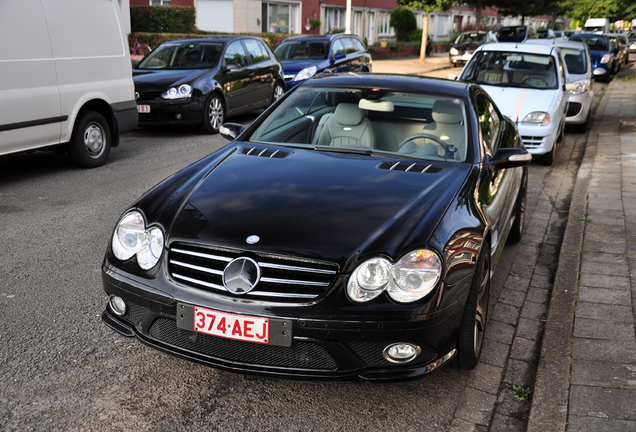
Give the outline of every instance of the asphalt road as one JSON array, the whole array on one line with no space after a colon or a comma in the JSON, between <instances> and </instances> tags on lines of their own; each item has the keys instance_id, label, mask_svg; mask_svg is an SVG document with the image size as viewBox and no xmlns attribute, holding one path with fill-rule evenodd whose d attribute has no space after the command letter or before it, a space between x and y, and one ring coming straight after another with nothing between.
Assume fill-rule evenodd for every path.
<instances>
[{"instance_id":1,"label":"asphalt road","mask_svg":"<svg viewBox=\"0 0 636 432\"><path fill-rule=\"evenodd\" d=\"M301 382L240 375L208 368L166 355L113 332L99 320L106 301L101 285L100 268L103 254L116 220L131 202L162 179L226 144L222 137L200 135L194 130L139 130L125 135L105 166L91 170L77 169L67 157L45 152L0 158L0 430L128 431L183 430L256 431L443 431L449 428L469 373L444 367L417 381L383 384L339 382ZM537 196L542 190L547 168L534 163L530 167L529 195ZM506 272L518 252L513 248L502 256L497 271ZM492 295L495 299L502 287L494 278ZM255 117L247 116L238 120L248 123Z\"/></svg>"}]
</instances>

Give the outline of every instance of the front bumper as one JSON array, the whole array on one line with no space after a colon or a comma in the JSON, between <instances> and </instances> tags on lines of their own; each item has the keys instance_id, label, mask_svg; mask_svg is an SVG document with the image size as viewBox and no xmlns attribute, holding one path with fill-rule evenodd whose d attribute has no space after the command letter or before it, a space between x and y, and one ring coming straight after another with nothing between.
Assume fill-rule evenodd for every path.
<instances>
[{"instance_id":1,"label":"front bumper","mask_svg":"<svg viewBox=\"0 0 636 432\"><path fill-rule=\"evenodd\" d=\"M292 341L291 346L273 346L222 338L188 331L177 326L178 303L183 301L114 268L105 263L102 274L103 286L107 295L116 295L124 299L128 311L122 316L117 316L108 304L102 315L104 323L123 335L137 338L146 345L181 358L228 371L297 379L390 380L413 378L428 373L448 361L454 353L464 303L458 300L444 309L428 314L407 313L395 310L388 314L378 314L338 319L334 312L312 313L322 308L314 304L307 307L269 307L259 302L237 302L227 298L220 298L215 302L208 297L199 295L195 305L229 313L250 315L284 320L291 323ZM383 357L384 348L395 342L406 342L418 345L422 353L411 362L403 364L391 363ZM455 286L457 290L466 288L470 283L469 279L463 287ZM280 310L275 316L265 311Z\"/></svg>"},{"instance_id":2,"label":"front bumper","mask_svg":"<svg viewBox=\"0 0 636 432\"><path fill-rule=\"evenodd\" d=\"M144 99L137 100L137 105L148 105L150 108L150 113L139 113L139 126L188 126L201 124L203 120L204 104L204 98L194 98L171 100L164 100L159 97L150 100Z\"/></svg>"},{"instance_id":3,"label":"front bumper","mask_svg":"<svg viewBox=\"0 0 636 432\"><path fill-rule=\"evenodd\" d=\"M534 155L542 155L550 152L555 144L558 135L560 131L560 123L552 122L546 126L541 126L537 124L531 124L519 123L518 126L520 136L528 152Z\"/></svg>"},{"instance_id":4,"label":"front bumper","mask_svg":"<svg viewBox=\"0 0 636 432\"><path fill-rule=\"evenodd\" d=\"M566 124L582 124L586 122L592 106L593 98L593 93L591 89L578 95L569 94L569 104L566 119Z\"/></svg>"},{"instance_id":5,"label":"front bumper","mask_svg":"<svg viewBox=\"0 0 636 432\"><path fill-rule=\"evenodd\" d=\"M467 52L465 53L461 53L457 55L453 55L449 54L449 59L451 64L456 65L464 65L472 58L473 52Z\"/></svg>"}]
</instances>

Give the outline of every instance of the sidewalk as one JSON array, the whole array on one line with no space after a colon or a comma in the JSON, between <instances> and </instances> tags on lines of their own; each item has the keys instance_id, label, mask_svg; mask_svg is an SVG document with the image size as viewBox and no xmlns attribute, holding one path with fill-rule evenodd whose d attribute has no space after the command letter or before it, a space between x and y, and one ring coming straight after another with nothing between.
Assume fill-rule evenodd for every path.
<instances>
[{"instance_id":1,"label":"sidewalk","mask_svg":"<svg viewBox=\"0 0 636 432\"><path fill-rule=\"evenodd\" d=\"M634 316L636 304L636 279L632 279L632 268L636 268L636 122L636 66L631 62L610 84L602 99L589 134L584 158L578 172L549 306L527 431L533 432L590 431L636 431L636 336L634 326Z\"/></svg>"},{"instance_id":2,"label":"sidewalk","mask_svg":"<svg viewBox=\"0 0 636 432\"><path fill-rule=\"evenodd\" d=\"M372 73L379 73L419 75L435 70L450 68L451 66L448 53L437 53L426 56L424 63L420 63L419 58L406 58L383 60L373 60L372 65Z\"/></svg>"}]
</instances>

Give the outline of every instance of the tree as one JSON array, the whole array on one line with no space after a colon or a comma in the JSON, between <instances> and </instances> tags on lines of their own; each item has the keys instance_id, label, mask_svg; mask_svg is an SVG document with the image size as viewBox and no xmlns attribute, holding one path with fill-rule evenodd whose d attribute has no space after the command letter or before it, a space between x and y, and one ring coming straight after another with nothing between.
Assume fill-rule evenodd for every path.
<instances>
[{"instance_id":1,"label":"tree","mask_svg":"<svg viewBox=\"0 0 636 432\"><path fill-rule=\"evenodd\" d=\"M522 16L522 24L526 17L545 15L553 15L560 7L558 0L535 0L531 1L507 0L497 0L495 6L499 7L499 11L502 15L515 16Z\"/></svg>"},{"instance_id":2,"label":"tree","mask_svg":"<svg viewBox=\"0 0 636 432\"><path fill-rule=\"evenodd\" d=\"M411 10L424 10L423 24L422 41L420 51L420 61L423 62L426 55L426 45L428 34L428 22L429 14L436 11L447 10L453 6L455 2L451 0L397 0L397 3Z\"/></svg>"},{"instance_id":3,"label":"tree","mask_svg":"<svg viewBox=\"0 0 636 432\"><path fill-rule=\"evenodd\" d=\"M481 22L482 17L481 12L484 8L491 6L496 6L496 0L470 0L465 2L469 7L475 9L476 17L476 27L475 25L476 30L480 30Z\"/></svg>"},{"instance_id":4,"label":"tree","mask_svg":"<svg viewBox=\"0 0 636 432\"><path fill-rule=\"evenodd\" d=\"M411 32L417 28L417 24L416 19L412 11L402 8L395 8L390 15L390 26L394 28L396 32L396 36L398 41L402 41L407 39L410 32Z\"/></svg>"}]
</instances>

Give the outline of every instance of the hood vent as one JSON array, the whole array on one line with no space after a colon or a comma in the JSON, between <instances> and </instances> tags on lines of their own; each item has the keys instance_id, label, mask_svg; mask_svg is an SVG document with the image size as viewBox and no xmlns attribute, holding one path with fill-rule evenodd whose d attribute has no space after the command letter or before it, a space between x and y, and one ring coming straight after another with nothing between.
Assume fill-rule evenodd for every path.
<instances>
[{"instance_id":1,"label":"hood vent","mask_svg":"<svg viewBox=\"0 0 636 432\"><path fill-rule=\"evenodd\" d=\"M420 173L438 173L445 168L433 166L430 162L417 162L415 163L411 161L387 161L389 162L384 162L379 165L378 164L378 168L392 171L413 172Z\"/></svg>"},{"instance_id":2,"label":"hood vent","mask_svg":"<svg viewBox=\"0 0 636 432\"><path fill-rule=\"evenodd\" d=\"M279 150L278 149L274 150L264 147L245 147L241 149L240 154L252 156L264 157L269 158L284 158L290 155L291 153Z\"/></svg>"}]
</instances>

